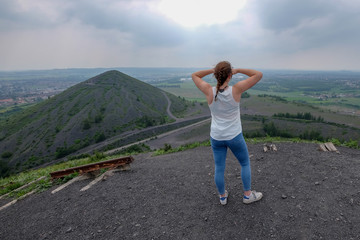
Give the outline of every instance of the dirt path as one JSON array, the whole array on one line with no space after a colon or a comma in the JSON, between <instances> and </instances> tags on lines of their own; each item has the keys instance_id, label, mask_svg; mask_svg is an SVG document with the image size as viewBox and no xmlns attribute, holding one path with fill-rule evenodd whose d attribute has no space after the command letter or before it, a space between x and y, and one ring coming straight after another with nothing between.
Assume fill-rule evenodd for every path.
<instances>
[{"instance_id":1,"label":"dirt path","mask_svg":"<svg viewBox=\"0 0 360 240\"><path fill-rule=\"evenodd\" d=\"M167 110L168 115L176 121L174 122L178 122L180 119L173 115L171 111L170 110L171 105L171 101L168 96L167 96L165 92L162 92L165 97L166 98L168 103Z\"/></svg>"},{"instance_id":2,"label":"dirt path","mask_svg":"<svg viewBox=\"0 0 360 240\"><path fill-rule=\"evenodd\" d=\"M360 174L360 150L339 147L340 154L317 151L317 144L293 143L277 143L278 151L263 153L261 144L248 144L251 160L253 188L264 193L264 198L259 202L249 205L242 204L242 184L240 178L240 167L232 154L228 154L226 174L227 188L230 194L228 206L220 206L213 180L213 163L211 150L208 146L167 155L152 157L148 154L137 155L130 171L118 173L84 192L80 192L81 188L88 184L91 180L76 183L55 194L51 194L51 190L31 196L0 212L0 239L165 239L355 239L360 239Z\"/></svg>"}]
</instances>

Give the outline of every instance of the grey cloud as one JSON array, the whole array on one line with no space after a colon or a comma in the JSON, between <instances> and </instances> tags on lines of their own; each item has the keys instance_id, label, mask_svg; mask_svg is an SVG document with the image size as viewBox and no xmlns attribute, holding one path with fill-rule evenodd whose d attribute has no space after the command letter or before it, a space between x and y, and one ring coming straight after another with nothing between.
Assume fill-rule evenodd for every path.
<instances>
[{"instance_id":1,"label":"grey cloud","mask_svg":"<svg viewBox=\"0 0 360 240\"><path fill-rule=\"evenodd\" d=\"M357 27L360 25L360 17L358 13L360 10L360 4L353 4L352 0L337 1L311 0L299 1L294 1L276 0L274 1L258 1L257 7L259 20L262 27L272 32L272 36L269 40L268 47L280 52L294 52L309 49L322 47L330 45L339 45L354 44L360 41L360 32Z\"/></svg>"},{"instance_id":2,"label":"grey cloud","mask_svg":"<svg viewBox=\"0 0 360 240\"><path fill-rule=\"evenodd\" d=\"M35 14L35 16L31 13L24 13L20 14L17 11L19 8L16 1L6 0L1 0L0 3L1 8L0 9L0 25L1 29L9 30L15 28L22 27L25 25L23 24L28 25L29 21L27 20L32 19L31 22L35 21L38 22L37 16Z\"/></svg>"},{"instance_id":3,"label":"grey cloud","mask_svg":"<svg viewBox=\"0 0 360 240\"><path fill-rule=\"evenodd\" d=\"M27 29L48 28L62 23L66 20L64 19L61 20L57 19L56 20L49 18L49 16L40 9L33 8L30 10L24 10L21 5L21 2L14 0L0 0L0 29L5 31L9 30L18 29Z\"/></svg>"},{"instance_id":4,"label":"grey cloud","mask_svg":"<svg viewBox=\"0 0 360 240\"><path fill-rule=\"evenodd\" d=\"M160 15L152 14L144 7L139 7L130 11L127 9L113 9L111 4L107 5L91 2L83 1L85 2L80 1L75 3L65 14L70 18L79 20L84 24L93 26L100 29L114 29L123 32L129 33L132 37L133 41L137 42L140 46L175 46L180 44L183 42L184 30Z\"/></svg>"},{"instance_id":5,"label":"grey cloud","mask_svg":"<svg viewBox=\"0 0 360 240\"><path fill-rule=\"evenodd\" d=\"M169 66L174 63L178 65L200 65L206 62L215 63L219 60L228 59L240 59L244 65L248 60L257 63L257 58L263 59L264 65L269 64L278 56L290 58L305 53L328 51L340 52L340 48L354 49L354 53L359 52L360 32L357 28L360 24L360 1L346 0L248 0L244 9L240 11L237 20L221 25L205 26L191 30L182 28L178 25L148 8L148 3L158 0L50 0L34 0L32 6L29 1L13 0L0 0L0 34L11 37L4 38L1 51L10 54L17 46L11 42L18 36L24 36L24 45L31 49L36 39L49 34L66 38L65 45L72 45L75 50L80 44L96 48L99 43L99 49L109 65L113 65L113 59L120 59L122 64L139 65L157 65L153 62L159 61ZM107 57L117 51L125 56L116 58ZM31 36L33 40L32 44L27 45L26 36ZM62 35L77 33L73 40ZM20 8L25 3L31 10ZM8 33L15 29L21 31L14 31L14 35ZM288 64L287 60L283 60L283 64ZM14 61L13 65L17 67L18 63Z\"/></svg>"},{"instance_id":6,"label":"grey cloud","mask_svg":"<svg viewBox=\"0 0 360 240\"><path fill-rule=\"evenodd\" d=\"M301 28L294 32L302 41L304 47L308 48L322 46L332 44L342 45L351 44L357 44L360 40L360 31L356 30L359 28L360 18L359 14L344 13L335 13L330 17L323 19L325 23L319 26L315 24L313 25L309 24Z\"/></svg>"},{"instance_id":7,"label":"grey cloud","mask_svg":"<svg viewBox=\"0 0 360 240\"><path fill-rule=\"evenodd\" d=\"M17 28L26 29L51 28L55 26L78 21L85 25L92 26L98 29L113 29L122 32L127 33L131 40L143 47L150 46L159 46L166 47L180 45L184 40L184 30L164 17L150 12L146 7L145 2L137 1L137 7L131 10L123 8L115 8L114 5L120 2L127 4L133 2L129 0L123 1L116 0L98 1L87 1L81 0L77 1L67 0L52 0L54 10L58 16L56 19L49 19L47 14L41 10L19 11L21 7L19 1L9 0L0 0L1 7L0 10L0 28L4 30L19 29ZM57 10L57 6L63 6Z\"/></svg>"},{"instance_id":8,"label":"grey cloud","mask_svg":"<svg viewBox=\"0 0 360 240\"><path fill-rule=\"evenodd\" d=\"M284 0L274 0L270 1L258 1L256 6L261 24L264 28L276 31L283 31L292 28L296 27L301 24L304 20L309 19L314 19L328 15L333 8L332 4L329 3L332 1L320 0L298 0L294 1Z\"/></svg>"}]
</instances>

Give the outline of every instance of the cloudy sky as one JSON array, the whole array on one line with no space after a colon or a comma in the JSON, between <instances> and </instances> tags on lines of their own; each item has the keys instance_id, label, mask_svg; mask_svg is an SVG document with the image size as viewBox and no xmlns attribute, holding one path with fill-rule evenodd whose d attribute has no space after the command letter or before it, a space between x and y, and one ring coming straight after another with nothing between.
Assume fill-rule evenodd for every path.
<instances>
[{"instance_id":1,"label":"cloudy sky","mask_svg":"<svg viewBox=\"0 0 360 240\"><path fill-rule=\"evenodd\" d=\"M0 0L0 70L46 69L59 68L104 67L211 67L221 60L229 60L236 67L271 69L360 70L360 0L354 0L177 0Z\"/></svg>"}]
</instances>

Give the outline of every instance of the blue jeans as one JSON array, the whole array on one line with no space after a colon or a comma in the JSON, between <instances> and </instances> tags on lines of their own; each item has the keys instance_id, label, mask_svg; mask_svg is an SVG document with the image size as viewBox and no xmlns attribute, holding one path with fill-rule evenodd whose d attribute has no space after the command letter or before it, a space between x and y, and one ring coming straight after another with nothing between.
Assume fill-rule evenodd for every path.
<instances>
[{"instance_id":1,"label":"blue jeans","mask_svg":"<svg viewBox=\"0 0 360 240\"><path fill-rule=\"evenodd\" d=\"M225 193L225 181L224 177L226 161L227 149L230 148L230 149L238 160L241 166L241 176L243 184L243 190L246 191L251 190L251 172L249 156L247 147L242 132L231 140L227 140L219 141L211 138L211 147L212 147L215 164L215 175L214 180L219 193L221 195Z\"/></svg>"}]
</instances>

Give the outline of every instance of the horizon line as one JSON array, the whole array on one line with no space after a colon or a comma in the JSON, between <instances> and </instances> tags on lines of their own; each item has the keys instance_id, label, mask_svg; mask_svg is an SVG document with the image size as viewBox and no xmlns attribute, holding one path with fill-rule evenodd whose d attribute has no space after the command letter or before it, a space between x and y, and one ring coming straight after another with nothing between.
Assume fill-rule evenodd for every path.
<instances>
[{"instance_id":1,"label":"horizon line","mask_svg":"<svg viewBox=\"0 0 360 240\"><path fill-rule=\"evenodd\" d=\"M20 69L4 70L0 69L1 74L2 73L9 72L21 72L40 71L45 71L66 70L82 70L89 69L87 70L96 69L107 69L111 70L122 69L209 69L209 65L208 67L132 67L126 66L128 67L79 67L57 68L43 68L36 69L38 68L30 69ZM256 69L268 71L307 71L328 72L360 72L360 69L357 70L353 69L336 69L331 70L317 69L301 69L283 68L285 69L277 68L260 68L256 67L252 69ZM243 67L246 68L248 67Z\"/></svg>"}]
</instances>

